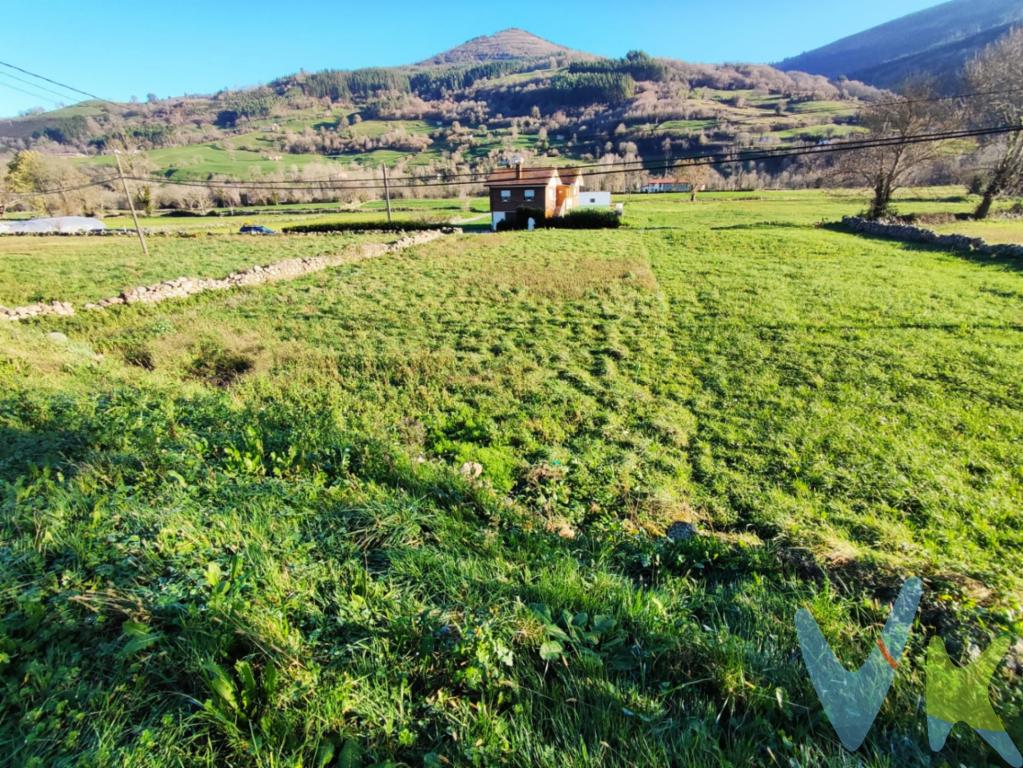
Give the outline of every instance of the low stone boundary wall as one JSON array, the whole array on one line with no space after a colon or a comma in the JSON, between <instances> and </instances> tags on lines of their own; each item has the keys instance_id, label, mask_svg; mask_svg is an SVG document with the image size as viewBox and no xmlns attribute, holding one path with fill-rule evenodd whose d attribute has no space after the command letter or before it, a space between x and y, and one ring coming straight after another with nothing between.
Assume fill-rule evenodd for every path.
<instances>
[{"instance_id":1,"label":"low stone boundary wall","mask_svg":"<svg viewBox=\"0 0 1023 768\"><path fill-rule=\"evenodd\" d=\"M222 279L209 279L182 277L152 285L129 289L114 297L86 304L81 308L87 311L103 310L111 306L137 304L154 304L174 298L183 298L201 293L293 279L340 265L400 252L408 248L425 244L460 230L446 229L419 232L405 236L391 243L371 243L360 246L354 253L292 259L264 266L255 266L247 270L233 273ZM73 305L65 302L52 302L11 309L0 307L0 319L13 321L43 316L70 316L75 314Z\"/></svg>"},{"instance_id":2,"label":"low stone boundary wall","mask_svg":"<svg viewBox=\"0 0 1023 768\"><path fill-rule=\"evenodd\" d=\"M841 224L844 228L855 233L864 234L913 243L925 244L944 249L976 254L984 256L1023 259L1023 245L1003 244L989 244L984 239L957 235L942 235L931 230L895 222L874 221L860 217L844 217Z\"/></svg>"},{"instance_id":3,"label":"low stone boundary wall","mask_svg":"<svg viewBox=\"0 0 1023 768\"><path fill-rule=\"evenodd\" d=\"M14 321L43 316L74 316L74 308L70 303L55 301L48 303L39 303L11 309L0 307L0 320L7 320Z\"/></svg>"}]
</instances>

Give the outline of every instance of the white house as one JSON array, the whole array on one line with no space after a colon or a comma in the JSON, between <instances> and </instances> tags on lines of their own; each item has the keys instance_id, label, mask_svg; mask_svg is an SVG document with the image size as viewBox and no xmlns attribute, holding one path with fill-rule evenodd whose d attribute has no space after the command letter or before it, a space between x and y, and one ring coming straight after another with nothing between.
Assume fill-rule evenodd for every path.
<instances>
[{"instance_id":1,"label":"white house","mask_svg":"<svg viewBox=\"0 0 1023 768\"><path fill-rule=\"evenodd\" d=\"M102 221L92 218L73 216L42 218L5 222L0 229L0 234L74 234L106 230L106 226Z\"/></svg>"},{"instance_id":2,"label":"white house","mask_svg":"<svg viewBox=\"0 0 1023 768\"><path fill-rule=\"evenodd\" d=\"M640 192L645 193L691 192L691 185L673 178L651 178L640 187Z\"/></svg>"},{"instance_id":3,"label":"white house","mask_svg":"<svg viewBox=\"0 0 1023 768\"><path fill-rule=\"evenodd\" d=\"M603 208L610 208L612 204L611 192L602 191L581 191L579 197L577 207L582 208L598 207Z\"/></svg>"}]
</instances>

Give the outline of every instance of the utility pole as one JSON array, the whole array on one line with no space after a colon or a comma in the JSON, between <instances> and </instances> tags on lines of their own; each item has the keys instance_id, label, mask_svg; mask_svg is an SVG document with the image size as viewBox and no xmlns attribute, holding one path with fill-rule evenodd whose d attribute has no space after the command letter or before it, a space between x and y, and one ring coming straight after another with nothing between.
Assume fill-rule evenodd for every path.
<instances>
[{"instance_id":1,"label":"utility pole","mask_svg":"<svg viewBox=\"0 0 1023 768\"><path fill-rule=\"evenodd\" d=\"M390 194L386 163L382 164L383 171L383 175L387 213L387 219L389 226L392 222L392 215Z\"/></svg>"},{"instance_id":2,"label":"utility pole","mask_svg":"<svg viewBox=\"0 0 1023 768\"><path fill-rule=\"evenodd\" d=\"M115 150L114 153L120 178L123 186L124 192L127 198L131 214L140 243L145 257L148 261L149 256L149 252L143 232L140 226L134 203L124 174L119 151Z\"/></svg>"}]
</instances>

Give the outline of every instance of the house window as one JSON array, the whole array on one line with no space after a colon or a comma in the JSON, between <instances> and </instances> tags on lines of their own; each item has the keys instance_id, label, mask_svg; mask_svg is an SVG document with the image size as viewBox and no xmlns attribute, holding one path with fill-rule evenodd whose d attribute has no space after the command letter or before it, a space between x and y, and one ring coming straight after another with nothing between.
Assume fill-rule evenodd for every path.
<instances>
[{"instance_id":1,"label":"house window","mask_svg":"<svg viewBox=\"0 0 1023 768\"><path fill-rule=\"evenodd\" d=\"M528 189L524 191L524 196L525 200L529 200L530 201L535 199L535 189Z\"/></svg>"},{"instance_id":2,"label":"house window","mask_svg":"<svg viewBox=\"0 0 1023 768\"><path fill-rule=\"evenodd\" d=\"M511 190L501 190L501 199L503 202L507 202L511 200Z\"/></svg>"}]
</instances>

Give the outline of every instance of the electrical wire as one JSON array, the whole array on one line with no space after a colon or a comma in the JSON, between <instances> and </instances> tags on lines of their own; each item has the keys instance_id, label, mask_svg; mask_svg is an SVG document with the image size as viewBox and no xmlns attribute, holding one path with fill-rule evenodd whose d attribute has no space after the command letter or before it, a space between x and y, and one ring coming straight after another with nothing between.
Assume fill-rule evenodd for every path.
<instances>
[{"instance_id":1,"label":"electrical wire","mask_svg":"<svg viewBox=\"0 0 1023 768\"><path fill-rule=\"evenodd\" d=\"M590 176L605 176L666 170L670 168L725 165L760 160L784 159L807 156L951 140L968 136L997 135L1022 131L1022 127L1004 126L979 130L880 138L876 140L814 146L795 151L785 149L764 151L757 154L726 152L694 158L689 162L664 166L655 163L639 168L626 168L614 167L586 174ZM170 186L201 188L210 190L237 189L262 189L243 181L222 182L218 183L126 176L125 179L138 183L151 183ZM336 180L331 182L318 182L319 186L294 186L284 182L268 189L279 191L378 191L386 188L381 185L365 186L362 180L353 181ZM13 196L18 199L66 193L99 186L111 185L121 179L118 175L73 186L47 189ZM477 180L462 182L436 182L416 184L388 184L388 188L396 190L442 187L477 186L482 182Z\"/></svg>"},{"instance_id":2,"label":"electrical wire","mask_svg":"<svg viewBox=\"0 0 1023 768\"><path fill-rule=\"evenodd\" d=\"M0 71L0 76L8 78L32 87L34 89L39 91L48 93L57 97L62 100L61 104L69 100L68 95L46 87L35 82L22 78L16 76L7 72Z\"/></svg>"},{"instance_id":3,"label":"electrical wire","mask_svg":"<svg viewBox=\"0 0 1023 768\"><path fill-rule=\"evenodd\" d=\"M0 80L0 87L4 87L9 89L50 103L57 107L61 106L61 103L50 97L35 92L31 92L18 86Z\"/></svg>"},{"instance_id":4,"label":"electrical wire","mask_svg":"<svg viewBox=\"0 0 1023 768\"><path fill-rule=\"evenodd\" d=\"M900 145L988 136L1019 131L1019 126L1002 126L984 129L939 132L932 134L795 145L764 150L753 147L736 148L704 155L693 155L657 164L642 160L616 162L611 169L604 163L579 164L570 167L592 176L599 176L673 169L704 165L716 165L789 158ZM126 177L135 182L212 189L274 190L285 191L312 191L327 189L376 191L389 188L396 190L480 185L484 171L478 170L467 173L443 175L443 180L429 181L421 175L391 178L385 186L368 179L359 180L315 179L310 180L276 181L211 180L203 181L176 180L163 177ZM963 100L1023 92L1023 88L867 103L865 107L872 107L934 101ZM0 65L95 100L116 106L122 106L95 94L0 60ZM64 194L68 192L112 183L108 178L72 187L38 191L34 195ZM0 74L60 96L56 91L0 71ZM40 98L41 97L0 80L0 85Z\"/></svg>"},{"instance_id":5,"label":"electrical wire","mask_svg":"<svg viewBox=\"0 0 1023 768\"><path fill-rule=\"evenodd\" d=\"M108 178L95 180L76 185L66 187L50 188L28 193L17 193L8 196L13 200L19 200L30 199L35 197L65 194L90 188L109 185L114 183L120 181L120 177L112 177Z\"/></svg>"},{"instance_id":6,"label":"electrical wire","mask_svg":"<svg viewBox=\"0 0 1023 768\"><path fill-rule=\"evenodd\" d=\"M636 168L621 168L619 162L613 167L588 173L587 176L605 176L702 166L725 165L762 160L782 159L953 140L970 137L1001 135L1023 131L1023 126L997 126L981 129L885 137L869 140L843 142L793 148L779 148L754 152L746 150L714 153L690 158L686 161L667 164L655 163ZM482 180L432 182L412 184L365 185L368 180L333 180L316 182L314 187L310 183L284 182L273 182L271 187L261 186L272 182L246 182L240 180L208 182L134 176L124 176L126 180L141 183L220 190L228 189L280 191L316 191L320 190L375 191L386 189L398 190L441 187L478 186ZM16 196L22 198L66 193L98 186L109 185L120 180L120 175L69 187L50 188Z\"/></svg>"},{"instance_id":7,"label":"electrical wire","mask_svg":"<svg viewBox=\"0 0 1023 768\"><path fill-rule=\"evenodd\" d=\"M15 70L29 76L46 82L72 92L89 97L91 99L106 103L120 108L122 105L92 93L85 91L23 68L0 60L0 66Z\"/></svg>"},{"instance_id":8,"label":"electrical wire","mask_svg":"<svg viewBox=\"0 0 1023 768\"><path fill-rule=\"evenodd\" d=\"M998 126L988 128L920 134L766 149L740 148L683 158L676 161L651 163L643 160L616 162L610 169L606 163L570 167L574 169L599 169L586 172L586 176L602 176L630 173L651 172L705 165L722 165L764 160L781 159L842 152L998 135L1022 131L1023 127L1011 126ZM376 191L390 189L440 188L479 185L485 180L481 172L453 176L441 181L427 181L419 177L400 177L389 179L386 186L372 179L332 179L277 181L211 180L206 181L169 179L165 177L128 177L135 182L219 190L231 189L277 191L308 191L327 190ZM468 177L465 181L456 180Z\"/></svg>"}]
</instances>

